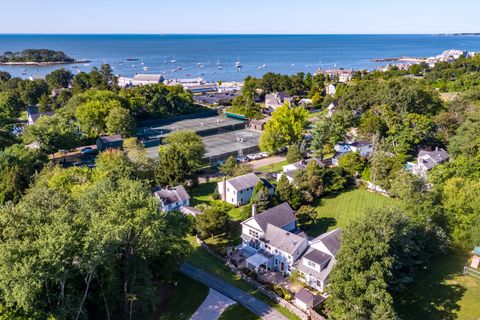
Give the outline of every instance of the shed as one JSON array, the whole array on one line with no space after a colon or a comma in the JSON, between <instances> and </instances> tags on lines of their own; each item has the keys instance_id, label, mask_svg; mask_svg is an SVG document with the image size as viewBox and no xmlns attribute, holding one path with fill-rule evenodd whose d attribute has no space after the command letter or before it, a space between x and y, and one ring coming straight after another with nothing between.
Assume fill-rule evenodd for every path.
<instances>
[{"instance_id":1,"label":"shed","mask_svg":"<svg viewBox=\"0 0 480 320\"><path fill-rule=\"evenodd\" d=\"M97 150L102 151L106 150L107 149L119 149L123 147L123 140L121 136L122 135L110 135L112 136L107 136L99 137L96 142L97 148Z\"/></svg>"},{"instance_id":2,"label":"shed","mask_svg":"<svg viewBox=\"0 0 480 320\"><path fill-rule=\"evenodd\" d=\"M309 310L310 309L314 306L315 296L314 294L307 290L303 288L301 288L294 296L295 300L295 304L301 309L305 311Z\"/></svg>"}]
</instances>

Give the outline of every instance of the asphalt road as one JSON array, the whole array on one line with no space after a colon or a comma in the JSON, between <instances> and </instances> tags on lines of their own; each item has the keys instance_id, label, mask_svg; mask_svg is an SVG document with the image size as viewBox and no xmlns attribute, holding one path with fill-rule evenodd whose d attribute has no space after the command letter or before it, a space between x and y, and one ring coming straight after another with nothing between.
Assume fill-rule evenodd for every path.
<instances>
[{"instance_id":1,"label":"asphalt road","mask_svg":"<svg viewBox=\"0 0 480 320\"><path fill-rule=\"evenodd\" d=\"M195 267L185 262L180 268L180 272L181 272L191 278L200 282L217 291L240 304L265 320L288 320L285 316L268 305L264 302L241 290L221 279L201 269Z\"/></svg>"}]
</instances>

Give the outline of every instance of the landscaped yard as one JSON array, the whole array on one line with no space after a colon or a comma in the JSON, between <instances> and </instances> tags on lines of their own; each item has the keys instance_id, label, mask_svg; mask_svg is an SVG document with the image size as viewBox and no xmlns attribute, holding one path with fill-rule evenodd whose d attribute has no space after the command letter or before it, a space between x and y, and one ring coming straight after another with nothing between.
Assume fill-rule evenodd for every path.
<instances>
[{"instance_id":1,"label":"landscaped yard","mask_svg":"<svg viewBox=\"0 0 480 320\"><path fill-rule=\"evenodd\" d=\"M353 189L337 195L325 197L319 202L312 204L317 207L316 209L318 213L317 223L308 230L308 234L311 236L317 236L325 232L338 227L346 227L349 223L351 221L360 217L367 212L368 208L380 208L391 205L395 205L396 200L387 197L364 189Z\"/></svg>"},{"instance_id":2,"label":"landscaped yard","mask_svg":"<svg viewBox=\"0 0 480 320\"><path fill-rule=\"evenodd\" d=\"M399 297L395 300L402 319L409 320L419 319L430 320L442 319L443 320L451 320L455 319L464 320L476 320L480 319L480 280L471 276L462 274L463 266L467 263L468 255L463 253L459 250L455 251L451 250L432 259L429 266L417 274L415 282Z\"/></svg>"},{"instance_id":3,"label":"landscaped yard","mask_svg":"<svg viewBox=\"0 0 480 320\"><path fill-rule=\"evenodd\" d=\"M217 186L218 180L198 185L197 187L190 192L191 199L190 200L190 204L193 206L204 203L205 204L209 204L215 200L211 196L214 192ZM229 212L230 217L234 220L239 221L243 220L242 211L243 207L233 207Z\"/></svg>"},{"instance_id":4,"label":"landscaped yard","mask_svg":"<svg viewBox=\"0 0 480 320\"><path fill-rule=\"evenodd\" d=\"M173 292L164 310L160 310L160 320L181 320L183 319L188 320L203 302L207 296L209 291L208 287L188 277L179 273L176 274L174 279L177 284L173 289Z\"/></svg>"},{"instance_id":5,"label":"landscaped yard","mask_svg":"<svg viewBox=\"0 0 480 320\"><path fill-rule=\"evenodd\" d=\"M195 249L187 258L187 262L199 268L203 269L237 287L267 303L280 312L288 317L288 319L298 319L294 314L276 304L236 275L232 273L230 269L203 248L199 246L193 237L188 238ZM231 312L240 312L238 309Z\"/></svg>"}]
</instances>

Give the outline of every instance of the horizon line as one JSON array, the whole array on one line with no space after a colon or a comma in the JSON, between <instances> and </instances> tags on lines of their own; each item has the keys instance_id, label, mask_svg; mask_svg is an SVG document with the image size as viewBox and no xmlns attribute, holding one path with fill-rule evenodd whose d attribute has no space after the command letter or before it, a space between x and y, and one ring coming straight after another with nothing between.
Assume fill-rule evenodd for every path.
<instances>
[{"instance_id":1,"label":"horizon line","mask_svg":"<svg viewBox=\"0 0 480 320\"><path fill-rule=\"evenodd\" d=\"M243 36L254 36L258 35L263 36L285 36L289 35L298 36L329 36L352 35L476 35L474 34L480 35L480 32L444 32L422 33L121 33L64 33L26 33L22 32L16 33L0 33L0 35L144 35L169 36L174 35L197 36L223 36L221 35L230 36L240 35Z\"/></svg>"}]
</instances>

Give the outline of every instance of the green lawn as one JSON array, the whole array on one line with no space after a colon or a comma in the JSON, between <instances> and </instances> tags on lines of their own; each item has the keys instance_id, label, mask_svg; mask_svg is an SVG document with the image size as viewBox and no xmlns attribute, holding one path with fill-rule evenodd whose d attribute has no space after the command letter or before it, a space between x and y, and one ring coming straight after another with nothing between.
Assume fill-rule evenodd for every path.
<instances>
[{"instance_id":1,"label":"green lawn","mask_svg":"<svg viewBox=\"0 0 480 320\"><path fill-rule=\"evenodd\" d=\"M282 171L282 167L290 163L287 162L289 161L284 160L282 161L268 165L257 168L255 171L260 171L265 173L269 173L278 172Z\"/></svg>"},{"instance_id":2,"label":"green lawn","mask_svg":"<svg viewBox=\"0 0 480 320\"><path fill-rule=\"evenodd\" d=\"M204 203L207 204L211 203L213 200L211 196L217 186L217 181L211 181L211 182L200 184L191 191L190 192L190 204L193 206Z\"/></svg>"},{"instance_id":3,"label":"green lawn","mask_svg":"<svg viewBox=\"0 0 480 320\"><path fill-rule=\"evenodd\" d=\"M257 320L262 319L241 305L240 304L236 304L227 308L221 315L219 319L220 320Z\"/></svg>"},{"instance_id":4,"label":"green lawn","mask_svg":"<svg viewBox=\"0 0 480 320\"><path fill-rule=\"evenodd\" d=\"M207 183L200 184L194 189L190 193L191 198L189 203L193 206L200 204L209 204L215 201L211 196L214 192L217 185L218 179ZM243 207L233 207L229 212L229 214L233 220L238 221L243 220L242 211Z\"/></svg>"},{"instance_id":5,"label":"green lawn","mask_svg":"<svg viewBox=\"0 0 480 320\"><path fill-rule=\"evenodd\" d=\"M463 266L467 263L468 255L463 253L459 250L453 250L453 249L432 259L428 267L417 274L415 282L399 297L396 298L396 304L402 318L406 320L412 319L437 320L435 319L451 320L455 319L464 320L476 320L480 319L480 280L471 276L462 274Z\"/></svg>"},{"instance_id":6,"label":"green lawn","mask_svg":"<svg viewBox=\"0 0 480 320\"><path fill-rule=\"evenodd\" d=\"M194 250L186 259L190 264L207 271L216 276L265 302L283 314L289 319L298 319L298 317L286 309L276 304L246 282L238 276L232 273L230 269L203 248L200 247L193 237L188 238L194 248Z\"/></svg>"},{"instance_id":7,"label":"green lawn","mask_svg":"<svg viewBox=\"0 0 480 320\"><path fill-rule=\"evenodd\" d=\"M369 208L381 208L390 205L395 205L396 200L387 197L364 189L353 189L337 195L329 196L321 199L320 203L313 203L318 213L317 223L308 230L308 234L311 236L317 236L325 232L338 227L346 227L352 219L356 219L364 215Z\"/></svg>"},{"instance_id":8,"label":"green lawn","mask_svg":"<svg viewBox=\"0 0 480 320\"><path fill-rule=\"evenodd\" d=\"M172 295L164 310L162 310L159 319L162 320L188 320L203 302L207 296L209 291L208 287L194 280L179 273L175 275L176 287L174 287Z\"/></svg>"}]
</instances>

